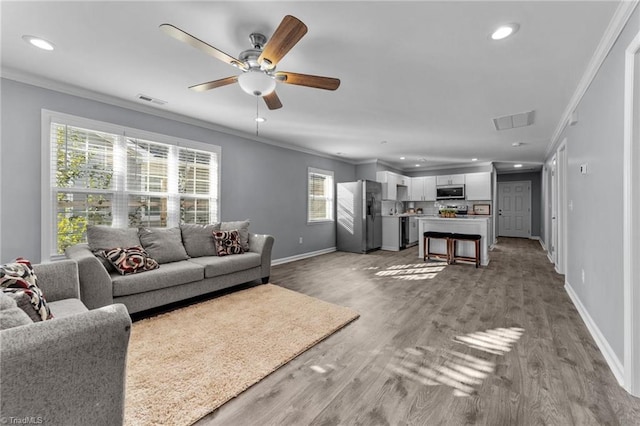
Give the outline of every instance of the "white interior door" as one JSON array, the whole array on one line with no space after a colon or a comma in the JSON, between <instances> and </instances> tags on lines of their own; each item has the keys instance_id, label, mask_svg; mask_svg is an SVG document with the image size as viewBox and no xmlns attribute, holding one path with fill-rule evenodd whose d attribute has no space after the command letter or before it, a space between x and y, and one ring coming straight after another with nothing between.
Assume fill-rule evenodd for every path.
<instances>
[{"instance_id":1,"label":"white interior door","mask_svg":"<svg viewBox=\"0 0 640 426\"><path fill-rule=\"evenodd\" d=\"M557 251L556 249L558 245L558 225L557 214L558 208L557 185L556 158L554 155L551 165L551 197L550 201L551 229L551 245L550 250L552 262L557 266Z\"/></svg>"},{"instance_id":2,"label":"white interior door","mask_svg":"<svg viewBox=\"0 0 640 426\"><path fill-rule=\"evenodd\" d=\"M566 193L567 185L566 172L567 166L566 143L566 138L561 144L557 152L557 167L556 171L557 179L557 208L556 213L557 221L557 243L555 247L556 255L556 260L555 264L557 273L565 274L567 251L566 245L567 241L567 198Z\"/></svg>"},{"instance_id":3,"label":"white interior door","mask_svg":"<svg viewBox=\"0 0 640 426\"><path fill-rule=\"evenodd\" d=\"M531 235L530 225L531 221L530 196L530 182L525 181L521 182L498 182L498 220L499 236L529 238Z\"/></svg>"}]
</instances>

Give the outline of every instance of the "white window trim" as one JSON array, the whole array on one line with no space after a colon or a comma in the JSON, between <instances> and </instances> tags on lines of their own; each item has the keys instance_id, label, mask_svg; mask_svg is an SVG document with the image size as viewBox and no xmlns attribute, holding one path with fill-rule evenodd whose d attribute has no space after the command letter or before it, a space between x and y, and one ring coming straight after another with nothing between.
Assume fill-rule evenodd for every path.
<instances>
[{"instance_id":1,"label":"white window trim","mask_svg":"<svg viewBox=\"0 0 640 426\"><path fill-rule=\"evenodd\" d=\"M306 195L307 211L307 224L310 225L314 224L331 223L335 222L335 179L333 171L325 170L312 167L308 167L307 174L307 191ZM332 193L330 212L329 210L330 218L326 219L311 220L309 216L309 177L312 173L330 176L332 181L331 184L331 195Z\"/></svg>"},{"instance_id":2,"label":"white window trim","mask_svg":"<svg viewBox=\"0 0 640 426\"><path fill-rule=\"evenodd\" d=\"M60 122L73 126L140 139L158 142L177 147L187 148L215 153L218 157L217 194L215 209L220 215L221 182L221 147L216 145L170 136L86 118L44 109L41 109L41 195L41 262L64 259L65 255L53 253L55 233L52 231L58 226L53 211L55 191L51 188L51 149L50 128L52 122Z\"/></svg>"}]
</instances>

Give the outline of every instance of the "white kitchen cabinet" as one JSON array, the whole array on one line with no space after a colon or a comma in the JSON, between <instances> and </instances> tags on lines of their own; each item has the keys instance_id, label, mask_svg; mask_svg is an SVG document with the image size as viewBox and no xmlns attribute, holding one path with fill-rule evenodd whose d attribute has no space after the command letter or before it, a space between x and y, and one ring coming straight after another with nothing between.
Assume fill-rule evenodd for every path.
<instances>
[{"instance_id":1,"label":"white kitchen cabinet","mask_svg":"<svg viewBox=\"0 0 640 426\"><path fill-rule=\"evenodd\" d=\"M425 177L416 177L411 179L410 185L410 194L409 201L436 201L436 176L427 176Z\"/></svg>"},{"instance_id":2,"label":"white kitchen cabinet","mask_svg":"<svg viewBox=\"0 0 640 426\"><path fill-rule=\"evenodd\" d=\"M453 175L440 175L436 177L436 184L440 186L441 185L465 185L465 174L455 174Z\"/></svg>"},{"instance_id":3,"label":"white kitchen cabinet","mask_svg":"<svg viewBox=\"0 0 640 426\"><path fill-rule=\"evenodd\" d=\"M418 242L419 235L418 230L418 222L417 217L409 217L409 242L408 240L409 245L417 244Z\"/></svg>"},{"instance_id":4,"label":"white kitchen cabinet","mask_svg":"<svg viewBox=\"0 0 640 426\"><path fill-rule=\"evenodd\" d=\"M396 216L382 216L382 244L381 249L391 251L399 251L400 247L400 217Z\"/></svg>"},{"instance_id":5,"label":"white kitchen cabinet","mask_svg":"<svg viewBox=\"0 0 640 426\"><path fill-rule=\"evenodd\" d=\"M492 199L491 182L491 172L480 172L476 173L469 173L465 175L465 191L466 199L472 201L484 201Z\"/></svg>"},{"instance_id":6,"label":"white kitchen cabinet","mask_svg":"<svg viewBox=\"0 0 640 426\"><path fill-rule=\"evenodd\" d=\"M389 171L376 172L376 180L382 183L382 196L383 200L407 201L409 197L409 178Z\"/></svg>"}]
</instances>

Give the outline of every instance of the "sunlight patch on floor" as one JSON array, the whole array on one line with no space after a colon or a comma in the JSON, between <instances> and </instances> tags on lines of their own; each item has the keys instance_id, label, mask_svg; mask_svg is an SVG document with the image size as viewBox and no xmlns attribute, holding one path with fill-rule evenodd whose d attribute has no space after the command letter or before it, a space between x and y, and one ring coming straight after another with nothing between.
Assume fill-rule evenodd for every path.
<instances>
[{"instance_id":1,"label":"sunlight patch on floor","mask_svg":"<svg viewBox=\"0 0 640 426\"><path fill-rule=\"evenodd\" d=\"M417 280L421 280L432 279L436 277L438 272L440 272L445 269L447 263L439 263L432 265L427 265L424 263L420 263L416 264L412 264L392 265L383 270L376 272L375 275L381 277L390 277L395 279L412 281Z\"/></svg>"},{"instance_id":2,"label":"sunlight patch on floor","mask_svg":"<svg viewBox=\"0 0 640 426\"><path fill-rule=\"evenodd\" d=\"M491 361L472 355L453 350L418 346L395 350L393 361L386 367L392 372L426 386L432 386L443 385L452 388L454 396L463 397L470 396L476 393L475 388L481 385L484 380L495 371L496 364ZM495 355L503 355L510 351L513 346L524 333L524 329L516 327L509 328L499 328L457 336L453 340L475 349Z\"/></svg>"},{"instance_id":3,"label":"sunlight patch on floor","mask_svg":"<svg viewBox=\"0 0 640 426\"><path fill-rule=\"evenodd\" d=\"M517 327L501 328L466 334L462 336L456 336L453 340L473 348L497 355L502 355L510 351L513 344L517 342L525 330Z\"/></svg>"}]
</instances>

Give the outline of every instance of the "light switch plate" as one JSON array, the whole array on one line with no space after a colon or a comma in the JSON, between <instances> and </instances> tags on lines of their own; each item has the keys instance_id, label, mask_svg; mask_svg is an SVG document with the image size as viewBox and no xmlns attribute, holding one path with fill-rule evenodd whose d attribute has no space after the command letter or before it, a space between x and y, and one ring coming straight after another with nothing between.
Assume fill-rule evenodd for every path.
<instances>
[{"instance_id":1,"label":"light switch plate","mask_svg":"<svg viewBox=\"0 0 640 426\"><path fill-rule=\"evenodd\" d=\"M580 171L582 175L587 174L587 164L585 163L580 165Z\"/></svg>"}]
</instances>

